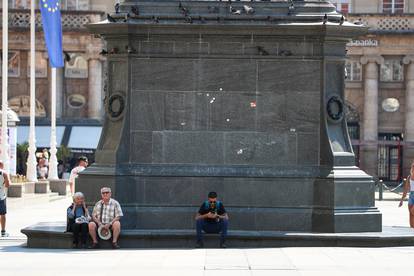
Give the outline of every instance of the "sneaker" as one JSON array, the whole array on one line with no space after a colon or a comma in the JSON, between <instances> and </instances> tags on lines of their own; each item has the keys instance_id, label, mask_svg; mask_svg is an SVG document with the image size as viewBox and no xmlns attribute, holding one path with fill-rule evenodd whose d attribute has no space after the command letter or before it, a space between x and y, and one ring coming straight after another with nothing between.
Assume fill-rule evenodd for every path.
<instances>
[{"instance_id":1,"label":"sneaker","mask_svg":"<svg viewBox=\"0 0 414 276\"><path fill-rule=\"evenodd\" d=\"M226 246L225 242L220 242L220 248L224 248L223 249L228 247Z\"/></svg>"},{"instance_id":2,"label":"sneaker","mask_svg":"<svg viewBox=\"0 0 414 276\"><path fill-rule=\"evenodd\" d=\"M201 241L197 241L196 246L194 247L199 248L203 248L204 246L203 242Z\"/></svg>"},{"instance_id":3,"label":"sneaker","mask_svg":"<svg viewBox=\"0 0 414 276\"><path fill-rule=\"evenodd\" d=\"M81 249L87 249L88 247L86 243L82 243L81 245Z\"/></svg>"},{"instance_id":4,"label":"sneaker","mask_svg":"<svg viewBox=\"0 0 414 276\"><path fill-rule=\"evenodd\" d=\"M113 242L112 244L112 248L115 249L120 249L120 247L117 242Z\"/></svg>"},{"instance_id":5,"label":"sneaker","mask_svg":"<svg viewBox=\"0 0 414 276\"><path fill-rule=\"evenodd\" d=\"M9 233L5 232L6 231L1 231L1 237L9 237Z\"/></svg>"},{"instance_id":6,"label":"sneaker","mask_svg":"<svg viewBox=\"0 0 414 276\"><path fill-rule=\"evenodd\" d=\"M72 248L75 249L79 248L78 247L78 243L73 242L72 244Z\"/></svg>"},{"instance_id":7,"label":"sneaker","mask_svg":"<svg viewBox=\"0 0 414 276\"><path fill-rule=\"evenodd\" d=\"M89 247L89 249L98 249L99 248L99 244L97 243L92 243Z\"/></svg>"}]
</instances>

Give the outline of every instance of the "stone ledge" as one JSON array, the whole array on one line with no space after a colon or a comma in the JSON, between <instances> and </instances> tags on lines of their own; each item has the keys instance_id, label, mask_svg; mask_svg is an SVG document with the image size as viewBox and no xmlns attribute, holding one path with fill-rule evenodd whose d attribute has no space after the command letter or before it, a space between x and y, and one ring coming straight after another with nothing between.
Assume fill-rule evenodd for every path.
<instances>
[{"instance_id":1,"label":"stone ledge","mask_svg":"<svg viewBox=\"0 0 414 276\"><path fill-rule=\"evenodd\" d=\"M35 193L44 193L42 194L48 193L50 192L49 185L49 181L47 180L41 180L35 183Z\"/></svg>"},{"instance_id":2,"label":"stone ledge","mask_svg":"<svg viewBox=\"0 0 414 276\"><path fill-rule=\"evenodd\" d=\"M256 231L229 231L227 246L235 248L258 248L281 247L381 247L404 246L414 246L414 230L408 227L383 227L383 232L361 233L346 233L336 234L314 233L287 232L265 231L260 232ZM119 242L122 248L194 248L196 236L194 230L123 230ZM27 246L31 248L71 248L72 242L72 233L65 233L65 223L61 222L51 222L49 223L40 223L23 229L20 231L28 237ZM212 248L218 247L219 242L218 235L205 235L205 247ZM110 242L101 242L101 248L110 248Z\"/></svg>"},{"instance_id":3,"label":"stone ledge","mask_svg":"<svg viewBox=\"0 0 414 276\"><path fill-rule=\"evenodd\" d=\"M33 182L23 182L21 183L11 183L10 187L8 189L8 197L21 197L25 194L31 194L35 193L35 183Z\"/></svg>"},{"instance_id":4,"label":"stone ledge","mask_svg":"<svg viewBox=\"0 0 414 276\"><path fill-rule=\"evenodd\" d=\"M49 180L50 190L53 192L57 192L60 196L64 195L66 196L70 194L69 182L68 181L63 179L58 179L60 180Z\"/></svg>"}]
</instances>

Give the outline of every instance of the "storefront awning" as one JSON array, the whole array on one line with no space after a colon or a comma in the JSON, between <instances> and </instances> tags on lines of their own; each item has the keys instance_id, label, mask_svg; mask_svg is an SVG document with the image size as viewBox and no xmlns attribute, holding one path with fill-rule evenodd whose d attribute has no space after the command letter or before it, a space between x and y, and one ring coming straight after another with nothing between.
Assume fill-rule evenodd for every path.
<instances>
[{"instance_id":1,"label":"storefront awning","mask_svg":"<svg viewBox=\"0 0 414 276\"><path fill-rule=\"evenodd\" d=\"M68 144L68 147L74 149L96 149L98 145L102 130L102 127L98 126L74 126L72 128Z\"/></svg>"},{"instance_id":2,"label":"storefront awning","mask_svg":"<svg viewBox=\"0 0 414 276\"><path fill-rule=\"evenodd\" d=\"M36 126L35 128L36 142L36 147L39 148L49 148L50 146L50 131L51 127L49 126ZM22 144L29 141L29 126L18 126L17 129L17 142L18 144ZM61 144L65 129L65 127L63 126L57 126L56 129L56 138L57 146L58 148Z\"/></svg>"}]
</instances>

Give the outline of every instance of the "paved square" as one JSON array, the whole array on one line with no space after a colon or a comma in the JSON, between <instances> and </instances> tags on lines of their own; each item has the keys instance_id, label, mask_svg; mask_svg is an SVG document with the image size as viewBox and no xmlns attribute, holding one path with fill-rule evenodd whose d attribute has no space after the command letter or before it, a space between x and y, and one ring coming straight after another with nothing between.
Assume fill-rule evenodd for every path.
<instances>
[{"instance_id":1,"label":"paved square","mask_svg":"<svg viewBox=\"0 0 414 276\"><path fill-rule=\"evenodd\" d=\"M225 249L143 250L122 249L117 251L107 250L62 250L28 249L24 247L25 237L19 232L21 228L42 221L65 221L65 208L70 204L70 198L46 204L29 205L21 206L10 204L8 219L9 230L11 237L7 239L0 239L0 275L37 275L42 276L51 275L55 276L72 275L126 275L211 276L269 276L277 275L296 276L350 275L354 276L381 275L391 276L409 273L414 256L414 247L376 248L301 248L243 249L231 248ZM383 213L383 225L388 226L408 227L406 207L397 208L398 201L378 201L377 204Z\"/></svg>"}]
</instances>

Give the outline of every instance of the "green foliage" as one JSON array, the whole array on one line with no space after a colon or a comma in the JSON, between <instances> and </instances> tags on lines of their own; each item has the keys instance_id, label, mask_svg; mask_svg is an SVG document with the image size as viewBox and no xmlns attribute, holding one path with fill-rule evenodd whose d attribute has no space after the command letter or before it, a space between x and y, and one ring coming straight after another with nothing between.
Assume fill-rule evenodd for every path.
<instances>
[{"instance_id":1,"label":"green foliage","mask_svg":"<svg viewBox=\"0 0 414 276\"><path fill-rule=\"evenodd\" d=\"M57 158L58 160L62 160L65 163L67 159L71 156L71 154L70 150L66 146L62 145L58 148L57 154Z\"/></svg>"},{"instance_id":2,"label":"green foliage","mask_svg":"<svg viewBox=\"0 0 414 276\"><path fill-rule=\"evenodd\" d=\"M26 172L27 165L26 164L28 156L28 150L29 146L28 142L26 142L22 144L17 144L17 149L16 147L17 155L17 169L16 167L17 174L25 174Z\"/></svg>"}]
</instances>

